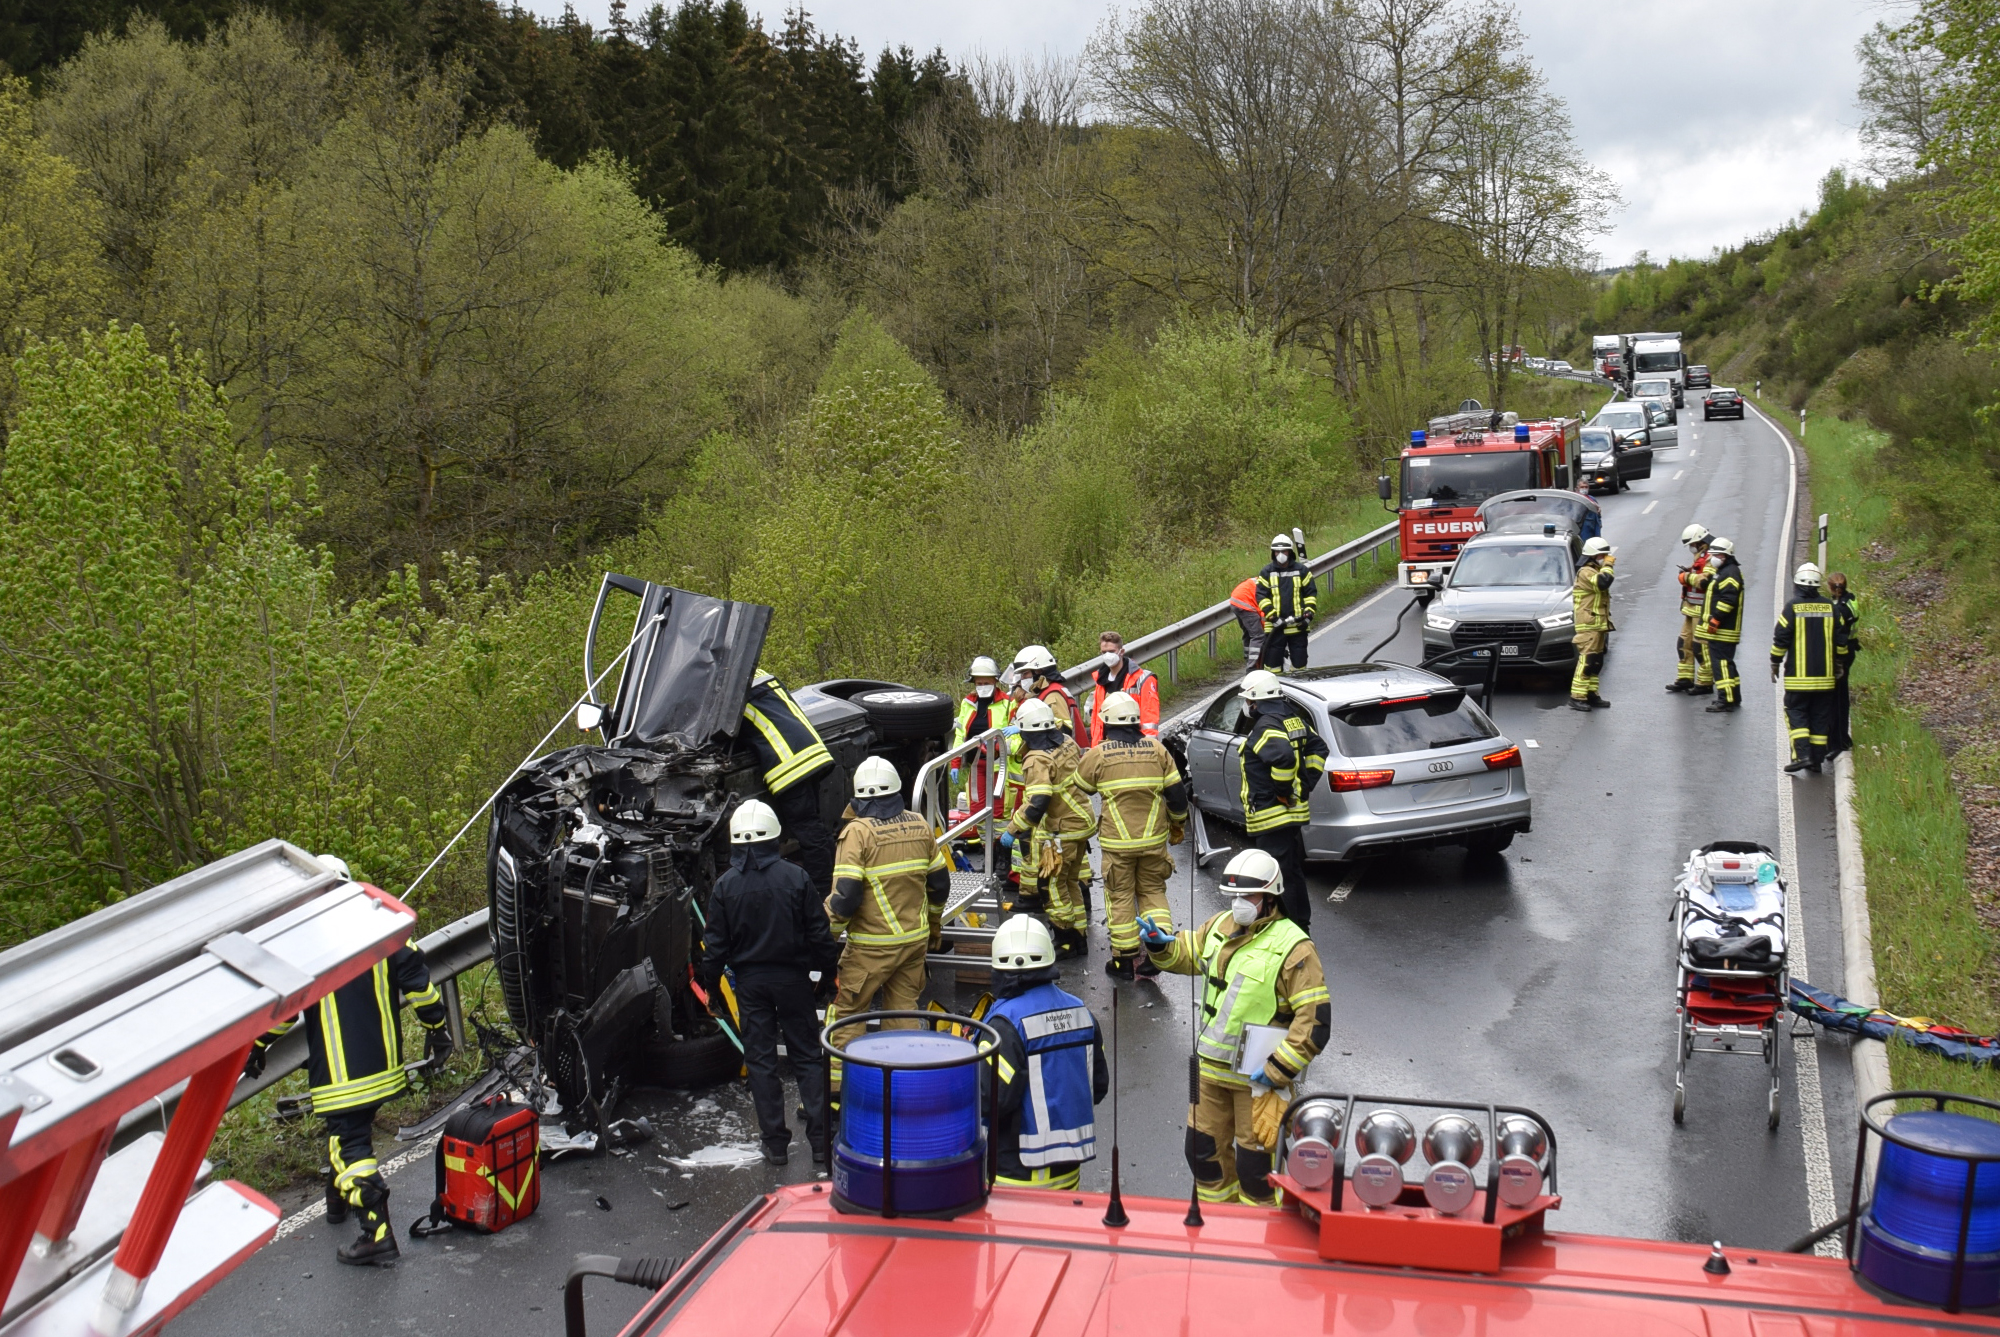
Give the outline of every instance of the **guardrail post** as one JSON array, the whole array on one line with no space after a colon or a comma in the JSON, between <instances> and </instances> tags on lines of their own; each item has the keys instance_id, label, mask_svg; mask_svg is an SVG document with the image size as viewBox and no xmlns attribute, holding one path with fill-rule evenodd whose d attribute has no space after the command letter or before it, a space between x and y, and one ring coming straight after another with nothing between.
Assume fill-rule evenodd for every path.
<instances>
[{"instance_id":1,"label":"guardrail post","mask_svg":"<svg viewBox=\"0 0 2000 1337\"><path fill-rule=\"evenodd\" d=\"M1212 660L1218 658L1218 634L1217 629L1211 628L1206 635L1208 657Z\"/></svg>"},{"instance_id":2,"label":"guardrail post","mask_svg":"<svg viewBox=\"0 0 2000 1337\"><path fill-rule=\"evenodd\" d=\"M1167 652L1169 684L1178 684L1178 647L1170 647Z\"/></svg>"},{"instance_id":3,"label":"guardrail post","mask_svg":"<svg viewBox=\"0 0 2000 1337\"><path fill-rule=\"evenodd\" d=\"M447 1025L448 1033L455 1049L463 1050L465 1044L461 996L456 975L442 981L439 986L447 1012Z\"/></svg>"}]
</instances>

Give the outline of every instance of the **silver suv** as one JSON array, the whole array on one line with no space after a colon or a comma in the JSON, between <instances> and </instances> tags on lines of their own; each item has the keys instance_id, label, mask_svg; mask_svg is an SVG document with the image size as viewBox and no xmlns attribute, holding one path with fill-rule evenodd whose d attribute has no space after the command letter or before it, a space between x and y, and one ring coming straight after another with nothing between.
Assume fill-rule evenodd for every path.
<instances>
[{"instance_id":1,"label":"silver suv","mask_svg":"<svg viewBox=\"0 0 2000 1337\"><path fill-rule=\"evenodd\" d=\"M1312 668L1284 676L1281 690L1328 743L1327 777L1310 796L1311 818L1304 837L1309 860L1343 860L1400 847L1459 845L1478 855L1496 854L1530 826L1531 806L1519 750L1458 685L1436 673L1397 664L1365 663ZM1169 742L1184 751L1195 806L1203 813L1239 825L1243 822L1241 751L1256 711L1241 699L1239 683L1210 700L1194 723L1169 732Z\"/></svg>"},{"instance_id":2,"label":"silver suv","mask_svg":"<svg viewBox=\"0 0 2000 1337\"><path fill-rule=\"evenodd\" d=\"M1572 593L1579 540L1572 534L1560 531L1540 535L1502 532L1481 534L1465 544L1446 584L1426 606L1423 635L1426 660L1456 649L1466 650L1467 667L1484 665L1489 655L1498 652L1500 669L1568 669L1574 662Z\"/></svg>"}]
</instances>

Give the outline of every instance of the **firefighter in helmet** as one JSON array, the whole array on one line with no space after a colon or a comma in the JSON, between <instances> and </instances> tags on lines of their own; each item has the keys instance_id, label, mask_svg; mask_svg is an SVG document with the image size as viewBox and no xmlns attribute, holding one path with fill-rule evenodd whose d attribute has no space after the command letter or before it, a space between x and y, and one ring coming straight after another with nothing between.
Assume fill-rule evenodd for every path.
<instances>
[{"instance_id":1,"label":"firefighter in helmet","mask_svg":"<svg viewBox=\"0 0 2000 1337\"><path fill-rule=\"evenodd\" d=\"M1577 658L1571 686L1570 708L1583 711L1609 707L1611 703L1599 694L1600 676L1607 652L1609 634L1614 628L1610 616L1610 588L1615 578L1612 569L1615 559L1608 541L1598 536L1583 543L1583 560L1578 566L1573 587L1573 637Z\"/></svg>"},{"instance_id":2,"label":"firefighter in helmet","mask_svg":"<svg viewBox=\"0 0 2000 1337\"><path fill-rule=\"evenodd\" d=\"M1015 694L1018 700L1039 699L1049 706L1063 732L1074 738L1077 733L1076 721L1078 712L1076 699L1060 675L1055 657L1046 646L1030 645L1021 649L1012 664Z\"/></svg>"},{"instance_id":3,"label":"firefighter in helmet","mask_svg":"<svg viewBox=\"0 0 2000 1337\"><path fill-rule=\"evenodd\" d=\"M1262 665L1275 672L1282 672L1288 660L1294 668L1306 667L1311 626L1317 615L1317 583L1306 566L1297 539L1281 533L1271 539L1271 560L1259 574L1258 601L1265 632Z\"/></svg>"},{"instance_id":4,"label":"firefighter in helmet","mask_svg":"<svg viewBox=\"0 0 2000 1337\"><path fill-rule=\"evenodd\" d=\"M409 1088L402 1050L400 1004L410 1003L426 1032L424 1067L439 1070L453 1051L442 992L431 982L422 950L406 942L387 958L324 997L310 1011L286 1022L255 1042L245 1066L246 1077L262 1075L269 1045L301 1023L307 1024L308 1064L312 1110L324 1123L329 1163L322 1167L328 1224L343 1225L351 1212L359 1216L360 1238L336 1251L339 1262L364 1266L393 1266L400 1253L387 1211L389 1191L378 1166L372 1142L374 1116L379 1107ZM353 877L343 859L323 854L318 861L346 880Z\"/></svg>"},{"instance_id":5,"label":"firefighter in helmet","mask_svg":"<svg viewBox=\"0 0 2000 1337\"><path fill-rule=\"evenodd\" d=\"M1821 591L1822 576L1817 564L1807 562L1796 569L1793 594L1776 621L1771 652L1771 679L1782 681L1792 757L1784 769L1789 773L1821 771L1833 732L1836 679L1847 655L1847 624L1833 600Z\"/></svg>"},{"instance_id":6,"label":"firefighter in helmet","mask_svg":"<svg viewBox=\"0 0 2000 1337\"><path fill-rule=\"evenodd\" d=\"M1244 677L1242 697L1256 712L1241 753L1241 784L1245 827L1257 848L1271 855L1281 868L1284 913L1303 929L1310 926L1310 899L1306 878L1304 830L1310 819L1309 798L1324 772L1328 748L1305 712L1284 697L1278 677L1267 670L1254 670Z\"/></svg>"},{"instance_id":7,"label":"firefighter in helmet","mask_svg":"<svg viewBox=\"0 0 2000 1337\"><path fill-rule=\"evenodd\" d=\"M1176 934L1150 924L1141 927L1146 949L1161 970L1203 976L1205 986L1196 1049L1199 1060L1198 1094L1189 1111L1185 1150L1202 1201L1221 1202L1237 1198L1254 1205L1274 1204L1277 1196L1269 1181L1279 1126L1294 1081L1327 1042L1330 1029L1330 997L1318 952L1308 934L1282 913L1281 872L1275 860L1262 850L1248 850L1230 859L1221 882L1232 906L1200 926ZM1268 1054L1259 1065L1245 1058L1252 1053Z\"/></svg>"},{"instance_id":8,"label":"firefighter in helmet","mask_svg":"<svg viewBox=\"0 0 2000 1337\"><path fill-rule=\"evenodd\" d=\"M1703 610L1695 635L1712 680L1717 699L1707 709L1708 713L1729 713L1741 708L1741 684L1735 657L1741 637L1744 586L1741 569L1735 557L1733 540L1716 536L1708 546L1713 568L1703 592Z\"/></svg>"},{"instance_id":9,"label":"firefighter in helmet","mask_svg":"<svg viewBox=\"0 0 2000 1337\"><path fill-rule=\"evenodd\" d=\"M746 697L743 717L753 727L744 732L756 755L767 792L767 801L797 846L793 860L806 872L820 897L831 888L834 861L833 840L822 810L822 786L835 764L832 755L803 711L770 672L758 672Z\"/></svg>"},{"instance_id":10,"label":"firefighter in helmet","mask_svg":"<svg viewBox=\"0 0 2000 1337\"><path fill-rule=\"evenodd\" d=\"M1690 565L1680 568L1677 577L1681 590L1679 603L1682 625L1677 644L1678 669L1676 678L1665 687L1668 692L1708 695L1714 691L1712 681L1696 643L1696 627L1702 613L1703 591L1710 577L1708 552L1713 536L1700 523L1690 523L1681 533L1681 543L1689 548L1693 555Z\"/></svg>"},{"instance_id":11,"label":"firefighter in helmet","mask_svg":"<svg viewBox=\"0 0 2000 1337\"><path fill-rule=\"evenodd\" d=\"M1069 1191L1078 1188L1080 1163L1095 1158L1094 1106L1108 1093L1109 1078L1100 1029L1084 1002L1056 985L1057 952L1047 927L1030 915L1009 917L994 933L991 956L996 1001L983 1020L1001 1036L994 1058L1000 1083L994 1115L1000 1185Z\"/></svg>"},{"instance_id":12,"label":"firefighter in helmet","mask_svg":"<svg viewBox=\"0 0 2000 1337\"><path fill-rule=\"evenodd\" d=\"M991 657L982 655L972 661L968 674L969 687L958 706L951 745L955 750L966 742L996 728L1003 728L1010 722L1015 704L1011 696L999 691L999 667ZM990 781L987 759L983 753L953 760L950 767L952 787L955 793L964 773L969 769L971 778L967 789L968 811L978 811L988 806Z\"/></svg>"},{"instance_id":13,"label":"firefighter in helmet","mask_svg":"<svg viewBox=\"0 0 2000 1337\"><path fill-rule=\"evenodd\" d=\"M1159 973L1140 952L1140 922L1150 922L1170 931L1173 924L1165 889L1175 866L1167 848L1183 839L1188 801L1188 788L1165 744L1142 733L1138 703L1125 692L1113 693L1103 707L1104 740L1084 754L1075 779L1084 793L1103 796L1102 814L1098 829L1112 956L1106 963L1107 974L1125 979Z\"/></svg>"},{"instance_id":14,"label":"firefighter in helmet","mask_svg":"<svg viewBox=\"0 0 2000 1337\"><path fill-rule=\"evenodd\" d=\"M827 1022L868 1008L879 992L884 1010L914 1010L925 979L925 954L941 925L940 914L950 890L948 867L927 820L905 806L898 772L888 760L871 755L855 769L852 801L845 814L836 854L833 891L825 903L833 932L847 934L840 960L836 996L827 1013ZM852 1028L833 1038L842 1045L854 1035Z\"/></svg>"},{"instance_id":15,"label":"firefighter in helmet","mask_svg":"<svg viewBox=\"0 0 2000 1337\"><path fill-rule=\"evenodd\" d=\"M1052 926L1055 949L1063 958L1087 954L1087 917L1079 883L1090 839L1099 826L1097 816L1076 779L1082 756L1074 741L1062 734L1049 707L1039 700L1023 702L1015 718L1021 731L1024 801L1013 813L1001 843L1012 850L1025 901L1039 901Z\"/></svg>"}]
</instances>

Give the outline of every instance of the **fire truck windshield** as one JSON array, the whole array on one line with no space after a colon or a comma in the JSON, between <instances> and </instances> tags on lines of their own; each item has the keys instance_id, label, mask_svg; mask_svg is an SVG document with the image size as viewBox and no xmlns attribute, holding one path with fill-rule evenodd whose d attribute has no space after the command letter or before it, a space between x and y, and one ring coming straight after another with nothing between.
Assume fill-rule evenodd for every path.
<instances>
[{"instance_id":1,"label":"fire truck windshield","mask_svg":"<svg viewBox=\"0 0 2000 1337\"><path fill-rule=\"evenodd\" d=\"M1510 450L1405 459L1403 473L1403 508L1427 505L1456 507L1475 506L1498 493L1537 486L1536 456L1532 451Z\"/></svg>"}]
</instances>

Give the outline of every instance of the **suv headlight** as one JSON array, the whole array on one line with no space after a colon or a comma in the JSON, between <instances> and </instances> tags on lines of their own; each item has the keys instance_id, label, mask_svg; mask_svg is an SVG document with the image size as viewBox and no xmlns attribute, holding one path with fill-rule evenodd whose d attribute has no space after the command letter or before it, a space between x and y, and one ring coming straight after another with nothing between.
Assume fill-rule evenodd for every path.
<instances>
[{"instance_id":1,"label":"suv headlight","mask_svg":"<svg viewBox=\"0 0 2000 1337\"><path fill-rule=\"evenodd\" d=\"M1458 620L1440 612L1426 612L1425 621L1426 627L1433 630L1448 632L1456 626Z\"/></svg>"},{"instance_id":2,"label":"suv headlight","mask_svg":"<svg viewBox=\"0 0 2000 1337\"><path fill-rule=\"evenodd\" d=\"M1573 625L1573 610L1563 610L1542 616L1537 619L1540 626L1547 629L1556 629Z\"/></svg>"}]
</instances>

